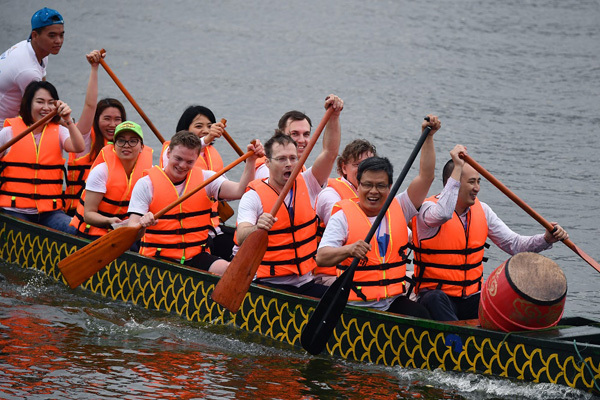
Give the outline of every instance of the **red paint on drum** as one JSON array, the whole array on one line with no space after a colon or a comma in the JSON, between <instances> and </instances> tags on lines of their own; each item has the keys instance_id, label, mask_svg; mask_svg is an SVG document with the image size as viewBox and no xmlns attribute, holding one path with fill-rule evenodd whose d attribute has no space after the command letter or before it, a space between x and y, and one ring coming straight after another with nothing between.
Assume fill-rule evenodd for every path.
<instances>
[{"instance_id":1,"label":"red paint on drum","mask_svg":"<svg viewBox=\"0 0 600 400\"><path fill-rule=\"evenodd\" d=\"M519 253L506 261L489 276L482 288L479 309L480 324L483 328L508 332L544 329L556 325L562 316L566 297L567 287L565 275L557 264L551 260L536 253Z\"/></svg>"}]
</instances>

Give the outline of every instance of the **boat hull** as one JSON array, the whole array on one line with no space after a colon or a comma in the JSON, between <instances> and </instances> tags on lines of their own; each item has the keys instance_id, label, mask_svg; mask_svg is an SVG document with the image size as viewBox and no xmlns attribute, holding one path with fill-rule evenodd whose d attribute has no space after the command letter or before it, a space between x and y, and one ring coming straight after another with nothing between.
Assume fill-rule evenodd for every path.
<instances>
[{"instance_id":1,"label":"boat hull","mask_svg":"<svg viewBox=\"0 0 600 400\"><path fill-rule=\"evenodd\" d=\"M327 345L327 352L331 355L354 361L429 370L440 369L448 371L476 373L532 382L546 382L564 385L600 394L600 324L581 318L563 319L556 328L545 331L507 334L483 329L465 324L451 324L406 317L348 306ZM162 310L180 315L190 321L233 326L242 330L262 335L300 348L300 335L317 303L314 299L295 295L253 284L238 313L233 314L211 300L210 296L219 278L211 274L127 252L84 283L79 290L87 290L114 300L130 302L149 309ZM85 245L86 241L37 225L28 223L0 214L0 259L27 268L36 269L61 282L66 283L57 266L60 260Z\"/></svg>"}]
</instances>

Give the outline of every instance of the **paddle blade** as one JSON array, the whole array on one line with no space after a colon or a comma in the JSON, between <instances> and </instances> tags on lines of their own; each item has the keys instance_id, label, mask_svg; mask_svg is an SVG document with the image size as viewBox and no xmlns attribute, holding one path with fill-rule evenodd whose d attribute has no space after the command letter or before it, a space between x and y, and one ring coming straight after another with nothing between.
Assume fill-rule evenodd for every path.
<instances>
[{"instance_id":1,"label":"paddle blade","mask_svg":"<svg viewBox=\"0 0 600 400\"><path fill-rule=\"evenodd\" d=\"M301 346L308 352L313 355L319 355L325 348L328 340L336 326L347 303L353 280L355 269L359 259L355 259L349 268L339 277L334 282L324 294L303 330L301 336Z\"/></svg>"},{"instance_id":2,"label":"paddle blade","mask_svg":"<svg viewBox=\"0 0 600 400\"><path fill-rule=\"evenodd\" d=\"M58 264L59 269L72 289L77 287L91 277L105 266L127 251L136 240L141 227L122 227L112 231L82 248L60 261Z\"/></svg>"},{"instance_id":3,"label":"paddle blade","mask_svg":"<svg viewBox=\"0 0 600 400\"><path fill-rule=\"evenodd\" d=\"M584 251L576 245L569 239L567 239L562 242L566 245L578 255L591 266L599 272L600 272L600 264L590 256Z\"/></svg>"},{"instance_id":4,"label":"paddle blade","mask_svg":"<svg viewBox=\"0 0 600 400\"><path fill-rule=\"evenodd\" d=\"M268 243L268 232L262 229L258 229L249 235L245 240L223 275L217 284L211 296L213 300L233 313L238 311L266 251Z\"/></svg>"}]
</instances>

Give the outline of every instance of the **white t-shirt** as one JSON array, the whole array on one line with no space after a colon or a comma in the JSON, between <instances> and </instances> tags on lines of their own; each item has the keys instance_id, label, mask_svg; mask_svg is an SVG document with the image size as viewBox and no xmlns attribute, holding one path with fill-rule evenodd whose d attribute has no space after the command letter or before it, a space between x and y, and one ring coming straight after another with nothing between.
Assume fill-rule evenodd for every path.
<instances>
[{"instance_id":1,"label":"white t-shirt","mask_svg":"<svg viewBox=\"0 0 600 400\"><path fill-rule=\"evenodd\" d=\"M109 174L109 170L107 164L103 162L91 169L91 170L86 181L85 190L105 194L107 189L106 188L106 183L108 182Z\"/></svg>"},{"instance_id":2,"label":"white t-shirt","mask_svg":"<svg viewBox=\"0 0 600 400\"><path fill-rule=\"evenodd\" d=\"M347 244L349 229L347 219L342 209L331 216L327 225L318 248L327 247L339 248ZM405 190L400 194L395 197L400 204L404 214L407 224L418 212ZM388 309L391 304L398 296L394 296L377 301L351 301L350 304L359 306L379 309L384 311ZM384 217L376 234L376 235L381 236L388 234L388 228L387 217ZM376 217L368 217L371 224L375 221ZM365 232L365 238L367 233Z\"/></svg>"},{"instance_id":3,"label":"white t-shirt","mask_svg":"<svg viewBox=\"0 0 600 400\"><path fill-rule=\"evenodd\" d=\"M129 206L128 213L135 213L140 215L144 215L149 211L149 207L153 199L153 185L149 176L144 176L137 181L132 192ZM218 199L219 191L222 184L226 179L220 176L204 188L208 196ZM208 179L216 173L214 171L206 170L202 170L203 174L204 180ZM185 181L175 187L180 197L185 189Z\"/></svg>"},{"instance_id":4,"label":"white t-shirt","mask_svg":"<svg viewBox=\"0 0 600 400\"><path fill-rule=\"evenodd\" d=\"M44 57L41 65L38 61L30 41L23 40L4 52L0 57L0 128L5 119L15 117L18 115L20 105L23 94L28 84L34 80L39 81L46 76L46 68L49 57Z\"/></svg>"},{"instance_id":5,"label":"white t-shirt","mask_svg":"<svg viewBox=\"0 0 600 400\"><path fill-rule=\"evenodd\" d=\"M13 133L12 126L8 126L0 130L0 146L2 146L10 141L13 137ZM61 151L61 153L64 149L64 144L66 140L70 137L69 132L67 128L61 125L59 128L59 140ZM35 208L20 208L4 207L4 209L25 214L38 214L38 210ZM34 135L35 140L38 145L42 135L42 132ZM11 150L10 146L3 154L0 154L0 158L5 156ZM24 138L20 140L28 140Z\"/></svg>"},{"instance_id":6,"label":"white t-shirt","mask_svg":"<svg viewBox=\"0 0 600 400\"><path fill-rule=\"evenodd\" d=\"M269 176L269 170L265 163L264 163L258 167L255 172L255 179L261 179L268 178Z\"/></svg>"},{"instance_id":7,"label":"white t-shirt","mask_svg":"<svg viewBox=\"0 0 600 400\"><path fill-rule=\"evenodd\" d=\"M237 223L238 225L243 222L247 222L256 226L258 219L264 212L260 198L257 192L253 190L249 190L241 198L238 208ZM282 277L262 278L261 280L275 284L290 285L298 287L313 280L312 271L302 276L292 275ZM323 188L314 176L311 168L301 173L305 181L307 186L311 204L313 208L317 197ZM284 201L285 206L289 206L292 199L292 193L290 192Z\"/></svg>"},{"instance_id":8,"label":"white t-shirt","mask_svg":"<svg viewBox=\"0 0 600 400\"><path fill-rule=\"evenodd\" d=\"M81 152L76 154L76 158L79 158L88 154L91 150L93 140L92 139L91 130L86 134L82 133L84 141L84 151Z\"/></svg>"},{"instance_id":9,"label":"white t-shirt","mask_svg":"<svg viewBox=\"0 0 600 400\"><path fill-rule=\"evenodd\" d=\"M324 223L325 227L328 223L333 207L337 202L341 200L341 197L337 191L333 188L328 186L320 193L317 199L316 204L316 212L320 219ZM342 177L341 176L341 180L346 183L351 187L354 188L354 187L349 181Z\"/></svg>"}]
</instances>

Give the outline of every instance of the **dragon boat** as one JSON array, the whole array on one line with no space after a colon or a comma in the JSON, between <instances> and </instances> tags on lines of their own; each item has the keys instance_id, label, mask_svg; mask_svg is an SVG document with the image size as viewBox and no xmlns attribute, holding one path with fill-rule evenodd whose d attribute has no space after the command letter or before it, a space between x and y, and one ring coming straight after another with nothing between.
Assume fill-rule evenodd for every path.
<instances>
[{"instance_id":1,"label":"dragon boat","mask_svg":"<svg viewBox=\"0 0 600 400\"><path fill-rule=\"evenodd\" d=\"M564 385L600 395L600 322L578 317L563 318L556 327L539 331L504 333L484 329L471 323L445 323L402 316L355 307L347 306L325 348L329 355L353 361L428 370L441 369L447 371L474 373L523 381ZM301 333L317 304L317 300L253 284L245 298L239 311L235 315L213 302L210 296L220 277L205 272L127 252L84 283L78 290L86 290L114 300L129 302L150 309L175 313L190 321L232 326L238 329L265 336L299 348ZM84 240L41 226L0 214L0 259L5 262L40 271L61 282L66 283L57 265L60 260L88 243Z\"/></svg>"}]
</instances>

